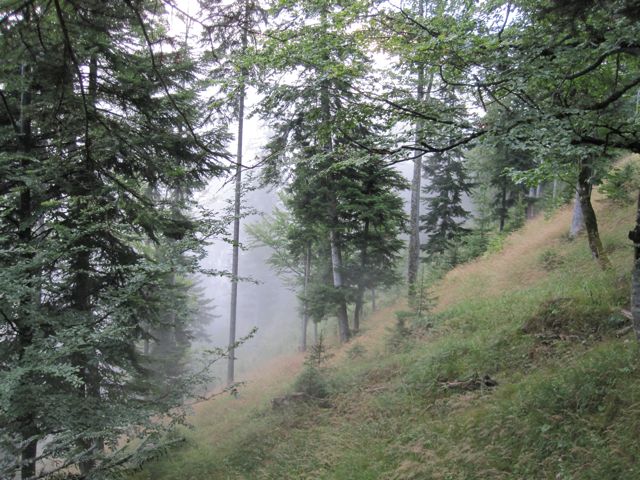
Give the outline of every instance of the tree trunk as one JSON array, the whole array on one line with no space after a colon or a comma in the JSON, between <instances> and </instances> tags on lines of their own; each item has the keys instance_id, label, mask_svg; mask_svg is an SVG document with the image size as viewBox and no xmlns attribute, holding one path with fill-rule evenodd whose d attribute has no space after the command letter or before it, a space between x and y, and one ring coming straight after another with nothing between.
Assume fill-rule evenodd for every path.
<instances>
[{"instance_id":1,"label":"tree trunk","mask_svg":"<svg viewBox=\"0 0 640 480\"><path fill-rule=\"evenodd\" d=\"M307 298L311 264L311 242L308 242L305 252L304 277L303 284L303 306L302 319L301 332L300 351L305 352L307 348L307 333L309 317L308 306L308 302Z\"/></svg>"},{"instance_id":2,"label":"tree trunk","mask_svg":"<svg viewBox=\"0 0 640 480\"><path fill-rule=\"evenodd\" d=\"M577 185L572 218L572 220L569 234L570 238L574 238L583 230L585 225L584 220L583 212L582 210L579 192L579 188Z\"/></svg>"},{"instance_id":3,"label":"tree trunk","mask_svg":"<svg viewBox=\"0 0 640 480\"><path fill-rule=\"evenodd\" d=\"M606 254L603 249L603 245L600 238L598 229L597 218L591 202L591 186L590 179L592 175L591 167L585 163L581 162L578 180L578 191L581 207L584 217L584 221L589 245L593 258L597 260L603 270L611 266Z\"/></svg>"},{"instance_id":4,"label":"tree trunk","mask_svg":"<svg viewBox=\"0 0 640 480\"><path fill-rule=\"evenodd\" d=\"M371 291L372 310L374 312L375 312L377 308L376 305L376 292L375 288L372 288Z\"/></svg>"},{"instance_id":5,"label":"tree trunk","mask_svg":"<svg viewBox=\"0 0 640 480\"><path fill-rule=\"evenodd\" d=\"M347 342L350 337L346 299L343 291L341 246L336 232L339 222L335 193L331 192L332 197L328 206L328 212L330 220L329 231L329 236L333 283L338 295L336 308L336 313L338 321L339 337L341 342ZM322 117L323 124L327 127L332 123L330 86L327 80L325 79L320 82L320 97ZM330 159L333 152L333 135L329 132L326 138L322 139L323 149ZM324 8L321 12L321 25L327 26L327 12Z\"/></svg>"},{"instance_id":6,"label":"tree trunk","mask_svg":"<svg viewBox=\"0 0 640 480\"><path fill-rule=\"evenodd\" d=\"M368 283L367 278L366 270L368 262L368 241L370 224L369 219L366 219L364 224L363 235L364 235L361 256L361 263L360 274L358 282L355 304L353 327L354 332L359 332L360 321L362 314L364 299L364 295L367 283Z\"/></svg>"},{"instance_id":7,"label":"tree trunk","mask_svg":"<svg viewBox=\"0 0 640 480\"><path fill-rule=\"evenodd\" d=\"M422 155L420 154L414 159L413 172L413 177L411 185L410 225L410 234L408 250L408 293L410 300L415 296L416 282L419 265L420 255L419 221L420 213L420 197L422 166Z\"/></svg>"},{"instance_id":8,"label":"tree trunk","mask_svg":"<svg viewBox=\"0 0 640 480\"><path fill-rule=\"evenodd\" d=\"M243 136L245 103L246 89L245 85L246 69L242 68L241 73L239 98L236 166L234 210L233 244L232 265L231 293L230 308L229 339L227 371L227 385L233 384L235 378L235 355L238 281L239 248L241 193L242 184L241 180L243 153ZM247 28L244 27L242 35L242 53L245 54L248 45ZM246 27L248 13L245 9L245 27Z\"/></svg>"},{"instance_id":9,"label":"tree trunk","mask_svg":"<svg viewBox=\"0 0 640 480\"><path fill-rule=\"evenodd\" d=\"M86 315L86 320L90 322L92 313L91 297L92 291L90 274L91 268L91 240L88 234L80 237L78 244L79 250L73 264L72 270L75 274L72 296L73 308L82 314ZM79 395L84 399L89 399L96 402L100 401L100 391L101 377L96 353L92 351L92 354L82 353L77 354L76 361L81 370L83 385L79 390ZM89 65L89 99L92 114L96 106L98 65L96 56L92 54ZM85 214L88 207L84 197L91 195L90 185L80 183L78 186L80 199L74 218L82 218ZM95 439L79 439L78 444L83 450L91 452L91 456L105 447L101 438ZM96 459L92 457L79 463L80 475L85 476L96 467ZM90 156L91 146L91 139L87 137L85 142L86 157L83 167L89 175L93 169ZM86 339L87 343L91 343L90 339Z\"/></svg>"},{"instance_id":10,"label":"tree trunk","mask_svg":"<svg viewBox=\"0 0 640 480\"><path fill-rule=\"evenodd\" d=\"M318 345L319 338L318 337L318 323L314 321L313 324L313 344L314 346Z\"/></svg>"},{"instance_id":11,"label":"tree trunk","mask_svg":"<svg viewBox=\"0 0 640 480\"><path fill-rule=\"evenodd\" d=\"M507 183L506 176L503 180L501 188L501 194L499 218L499 232L503 232L505 227L507 212Z\"/></svg>"},{"instance_id":12,"label":"tree trunk","mask_svg":"<svg viewBox=\"0 0 640 480\"><path fill-rule=\"evenodd\" d=\"M329 232L329 238L330 244L333 282L333 286L338 292L339 298L337 308L337 315L340 342L344 343L348 341L350 337L346 300L344 296L342 276L342 264L341 251L335 230L332 228Z\"/></svg>"},{"instance_id":13,"label":"tree trunk","mask_svg":"<svg viewBox=\"0 0 640 480\"><path fill-rule=\"evenodd\" d=\"M21 170L25 172L30 168L28 157L31 151L33 141L31 119L28 113L31 103L31 70L28 64L22 64L20 72L23 85L20 100L20 113L18 126L19 146L25 157L21 162ZM21 433L23 438L26 443L20 454L21 466L21 479L36 477L36 461L38 440L34 437L39 433L36 427L36 417L35 412L29 412L21 421L23 426ZM25 246L33 241L31 224L33 212L31 189L25 184L20 193L18 209L19 226L18 237ZM32 343L34 330L28 318L23 325L19 325L20 337L20 358ZM25 299L25 303L29 303L40 300L38 298L33 299L29 293ZM28 6L25 10L25 22L30 22L30 16ZM31 272L29 276L31 285L34 276ZM28 258L33 256L28 254Z\"/></svg>"},{"instance_id":14,"label":"tree trunk","mask_svg":"<svg viewBox=\"0 0 640 480\"><path fill-rule=\"evenodd\" d=\"M634 230L629 232L629 238L634 244L634 266L632 274L631 297L631 307L633 326L638 341L640 341L640 190L638 194L636 217L636 224Z\"/></svg>"},{"instance_id":15,"label":"tree trunk","mask_svg":"<svg viewBox=\"0 0 640 480\"><path fill-rule=\"evenodd\" d=\"M408 274L407 278L408 286L408 295L410 303L415 298L417 275L419 267L420 257L420 236L419 232L421 181L422 173L422 160L423 154L419 152L416 155L413 162L413 173L411 187L410 213L408 257ZM418 103L423 102L425 98L425 67L422 63L417 66L417 86L416 99ZM419 144L424 140L423 127L423 121L417 120L415 124L415 133L416 143ZM420 0L418 14L421 19L424 14L424 0Z\"/></svg>"},{"instance_id":16,"label":"tree trunk","mask_svg":"<svg viewBox=\"0 0 640 480\"><path fill-rule=\"evenodd\" d=\"M31 479L36 477L36 468L37 448L38 442L36 439L29 441L23 449L21 457L22 461L20 471L20 478L25 480L27 479Z\"/></svg>"}]
</instances>

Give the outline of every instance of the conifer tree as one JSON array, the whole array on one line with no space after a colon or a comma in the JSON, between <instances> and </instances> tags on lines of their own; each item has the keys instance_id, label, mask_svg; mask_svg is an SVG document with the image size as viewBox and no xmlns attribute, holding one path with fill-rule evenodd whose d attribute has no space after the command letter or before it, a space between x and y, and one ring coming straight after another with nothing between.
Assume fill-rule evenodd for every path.
<instances>
[{"instance_id":1,"label":"conifer tree","mask_svg":"<svg viewBox=\"0 0 640 480\"><path fill-rule=\"evenodd\" d=\"M428 240L422 247L429 257L433 255L441 255L448 251L461 236L468 232L467 228L463 226L469 215L462 205L464 195L470 194L470 187L461 157L455 150L439 154L433 154L425 163L423 170L426 183L422 190L426 194L423 200L425 207L426 213L421 216L421 230L427 232Z\"/></svg>"},{"instance_id":2,"label":"conifer tree","mask_svg":"<svg viewBox=\"0 0 640 480\"><path fill-rule=\"evenodd\" d=\"M323 2L280 2L275 15L282 28L275 27L270 33L261 56L266 75L275 82L264 86L265 98L261 105L261 110L270 123L273 133L267 152L269 163L266 174L276 178L289 168L294 178L291 189L300 207L297 211L311 224L322 225L329 244L336 315L338 319L340 338L346 342L350 336L347 312L347 290L344 278L343 231L339 216L340 183L345 177L337 150L341 141L355 135L362 112L354 107L355 99L352 87L365 74L369 60L359 47L355 33L347 30L363 9L359 2ZM295 74L298 78L287 81L285 76Z\"/></svg>"},{"instance_id":3,"label":"conifer tree","mask_svg":"<svg viewBox=\"0 0 640 480\"><path fill-rule=\"evenodd\" d=\"M207 220L189 217L186 198L178 205L151 197L150 191L187 193L221 172L221 138L215 130L202 128L198 95L191 87L195 69L187 49L176 49L162 22L162 11L153 3L127 1L73 3L56 0L1 7L0 53L4 60L0 68L0 178L0 291L0 367L0 417L2 449L10 454L2 459L2 477L20 467L23 479L35 476L37 442L46 438L41 459L59 459L59 468L77 467L85 478L105 478L110 470L139 462L163 446L162 434L173 422L157 423L157 416L169 413L178 421L181 416L175 409L187 391L187 379L150 378L140 345L152 325L159 325L170 301L175 315L187 315L172 278L196 272L203 239L216 230ZM166 247L165 255L151 255L145 247L150 242ZM122 447L126 438L145 438L132 451Z\"/></svg>"}]
</instances>

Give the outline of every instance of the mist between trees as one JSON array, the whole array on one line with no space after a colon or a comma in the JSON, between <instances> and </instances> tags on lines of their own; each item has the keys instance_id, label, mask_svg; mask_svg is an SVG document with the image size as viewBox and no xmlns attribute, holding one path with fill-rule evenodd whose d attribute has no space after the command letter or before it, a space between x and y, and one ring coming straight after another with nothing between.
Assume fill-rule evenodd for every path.
<instances>
[{"instance_id":1,"label":"mist between trees","mask_svg":"<svg viewBox=\"0 0 640 480\"><path fill-rule=\"evenodd\" d=\"M605 195L622 202L637 185L632 165L613 169L620 152L640 152L639 104L640 6L632 0L602 2L421 0L400 3L359 1L199 2L100 0L4 1L0 8L0 322L0 473L6 478L109 478L137 467L181 440L172 432L187 419L186 404L218 385L237 393L234 357L247 359L304 349L316 340L317 325L343 343L358 334L383 290L403 289L416 310L423 308L425 277L419 274L421 261L428 273L426 283L452 267L500 248L505 234L521 226L526 218L574 200L595 262L609 268L590 196L600 183ZM636 262L632 310L636 331L640 332L640 279ZM228 209L208 195L225 182L235 187ZM640 225L630 235L640 257ZM250 155L243 138L262 139ZM268 214L257 218L249 206ZM216 366L227 367L226 381Z\"/></svg>"}]
</instances>

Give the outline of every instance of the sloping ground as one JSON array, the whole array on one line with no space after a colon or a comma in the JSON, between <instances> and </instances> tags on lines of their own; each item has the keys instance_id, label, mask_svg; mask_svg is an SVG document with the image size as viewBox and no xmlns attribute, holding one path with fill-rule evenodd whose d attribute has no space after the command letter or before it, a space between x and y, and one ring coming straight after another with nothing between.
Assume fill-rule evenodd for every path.
<instances>
[{"instance_id":1,"label":"sloping ground","mask_svg":"<svg viewBox=\"0 0 640 480\"><path fill-rule=\"evenodd\" d=\"M240 479L578 479L640 479L640 351L619 311L627 306L633 247L625 236L634 221L634 208L596 201L605 246L614 268L604 273L590 257L584 236L570 243L565 236L571 213L565 209L550 219L538 218L510 238L502 252L451 271L435 289L439 307L410 332L392 332L396 310L407 309L401 304L380 311L366 322L367 331L337 353L322 374L329 387L331 409L312 401L273 411L269 400L288 391L303 362L300 355L280 359L257 373L237 399L223 398L198 406L185 446L172 451L134 477L139 480Z\"/></svg>"}]
</instances>

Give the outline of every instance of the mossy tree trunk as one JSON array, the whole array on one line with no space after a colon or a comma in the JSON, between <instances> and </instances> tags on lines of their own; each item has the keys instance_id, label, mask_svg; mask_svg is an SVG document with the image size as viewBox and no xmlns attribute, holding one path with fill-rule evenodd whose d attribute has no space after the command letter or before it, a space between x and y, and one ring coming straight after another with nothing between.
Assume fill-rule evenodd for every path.
<instances>
[{"instance_id":1,"label":"mossy tree trunk","mask_svg":"<svg viewBox=\"0 0 640 480\"><path fill-rule=\"evenodd\" d=\"M591 182L592 174L592 168L587 162L580 162L578 181L578 193L582 210L589 245L593 258L597 260L602 269L606 269L610 267L610 263L604 249L599 233L596 214L591 203L591 196L592 186Z\"/></svg>"},{"instance_id":2,"label":"mossy tree trunk","mask_svg":"<svg viewBox=\"0 0 640 480\"><path fill-rule=\"evenodd\" d=\"M640 192L639 190L636 217L636 224L634 230L629 232L629 239L633 241L634 245L634 266L632 274L631 299L631 307L633 326L637 338L640 342Z\"/></svg>"}]
</instances>

